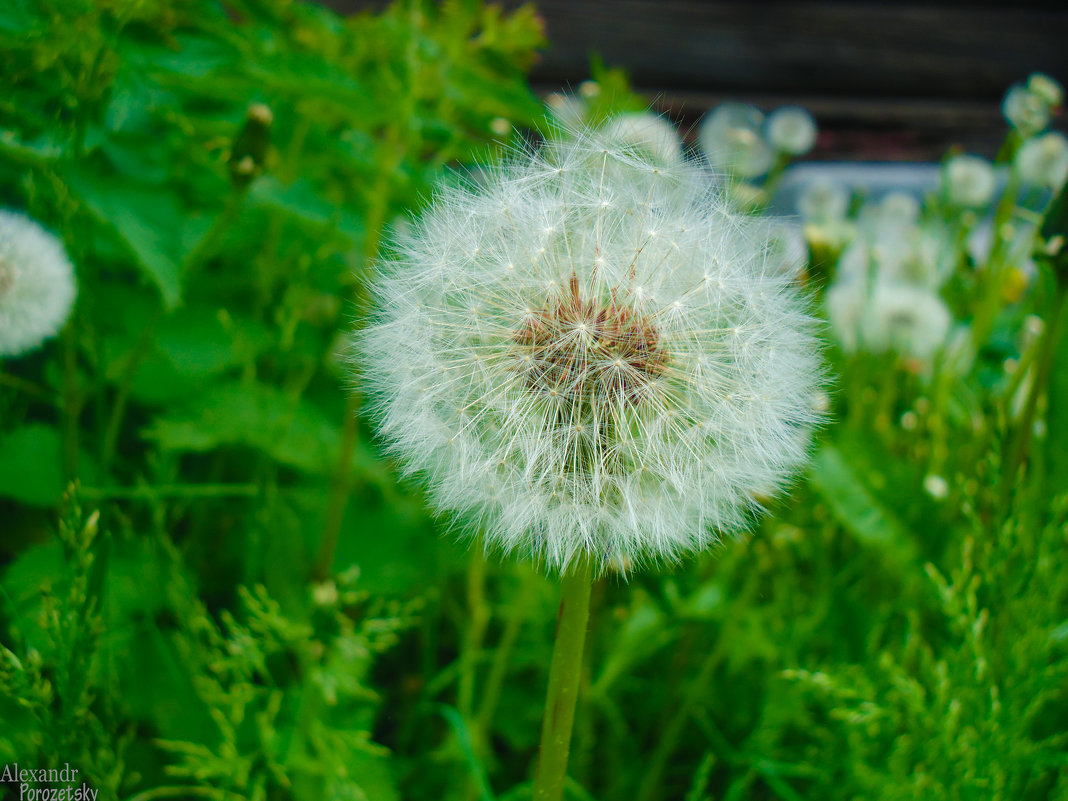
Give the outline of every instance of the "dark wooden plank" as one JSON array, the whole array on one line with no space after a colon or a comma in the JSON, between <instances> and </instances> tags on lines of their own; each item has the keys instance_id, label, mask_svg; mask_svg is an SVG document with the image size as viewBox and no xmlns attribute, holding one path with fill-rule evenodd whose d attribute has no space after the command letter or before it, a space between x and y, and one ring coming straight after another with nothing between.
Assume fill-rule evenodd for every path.
<instances>
[{"instance_id":1,"label":"dark wooden plank","mask_svg":"<svg viewBox=\"0 0 1068 801\"><path fill-rule=\"evenodd\" d=\"M725 99L749 101L767 110L786 103L806 106L815 114L822 128L814 158L887 158L930 161L954 143L974 152L992 156L1005 132L999 105L1007 86L1038 70L1068 82L1068 4L964 2L960 0L894 3L862 2L744 2L740 0L538 0L536 5L545 20L549 44L531 76L541 94L576 86L589 75L589 55L599 53L608 64L625 67L635 87L685 127L692 127L706 110ZM359 0L330 0L330 5L345 12L380 4ZM522 5L521 0L502 0L506 8Z\"/></svg>"}]
</instances>

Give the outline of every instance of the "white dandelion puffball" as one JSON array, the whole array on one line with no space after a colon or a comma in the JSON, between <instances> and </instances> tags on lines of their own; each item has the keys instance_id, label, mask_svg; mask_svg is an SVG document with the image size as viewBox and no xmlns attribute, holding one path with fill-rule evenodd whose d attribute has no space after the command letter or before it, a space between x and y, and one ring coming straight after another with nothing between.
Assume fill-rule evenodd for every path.
<instances>
[{"instance_id":1,"label":"white dandelion puffball","mask_svg":"<svg viewBox=\"0 0 1068 801\"><path fill-rule=\"evenodd\" d=\"M952 317L947 306L938 295L925 288L911 284L891 282L877 282L871 295L868 309L861 322L861 336L866 348L875 353L891 350L927 361L946 341L952 322Z\"/></svg>"},{"instance_id":2,"label":"white dandelion puffball","mask_svg":"<svg viewBox=\"0 0 1068 801\"><path fill-rule=\"evenodd\" d=\"M795 156L801 155L811 150L816 141L817 127L814 119L808 111L799 107L783 107L772 113L767 120L766 130L768 141L775 150Z\"/></svg>"},{"instance_id":3,"label":"white dandelion puffball","mask_svg":"<svg viewBox=\"0 0 1068 801\"><path fill-rule=\"evenodd\" d=\"M840 184L824 179L815 181L807 185L797 201L797 209L802 218L807 222L821 224L840 221L845 218L848 209L850 198L849 192Z\"/></svg>"},{"instance_id":4,"label":"white dandelion puffball","mask_svg":"<svg viewBox=\"0 0 1068 801\"><path fill-rule=\"evenodd\" d=\"M950 158L943 167L943 183L949 202L955 206L966 208L980 208L985 206L992 200L996 186L996 181L993 167L984 159L974 156L963 155Z\"/></svg>"},{"instance_id":5,"label":"white dandelion puffball","mask_svg":"<svg viewBox=\"0 0 1068 801\"><path fill-rule=\"evenodd\" d=\"M1063 88L1058 81L1049 76L1042 73L1034 73L1029 77L1027 86L1028 90L1052 108L1060 107L1064 98Z\"/></svg>"},{"instance_id":6,"label":"white dandelion puffball","mask_svg":"<svg viewBox=\"0 0 1068 801\"><path fill-rule=\"evenodd\" d=\"M1050 132L1026 141L1020 148L1015 157L1014 165L1021 179L1026 183L1058 192L1068 178L1068 138L1058 132Z\"/></svg>"},{"instance_id":7,"label":"white dandelion puffball","mask_svg":"<svg viewBox=\"0 0 1068 801\"><path fill-rule=\"evenodd\" d=\"M1017 84L1009 89L1004 98L1002 108L1005 117L1013 127L1019 131L1020 135L1026 138L1044 130L1049 123L1051 112L1050 106L1041 93L1035 92L1023 85Z\"/></svg>"},{"instance_id":8,"label":"white dandelion puffball","mask_svg":"<svg viewBox=\"0 0 1068 801\"><path fill-rule=\"evenodd\" d=\"M765 223L731 213L700 167L686 162L664 168L638 150L616 146L602 129L550 143L506 161L480 187L443 187L396 251L377 286L375 319L357 341L363 375L381 433L406 471L423 477L434 507L483 532L488 547L543 560L548 568L563 571L577 559L588 559L595 570L676 559L746 525L764 497L779 489L805 458L812 427L819 420L812 401L822 379L816 324L781 264L773 263Z\"/></svg>"},{"instance_id":9,"label":"white dandelion puffball","mask_svg":"<svg viewBox=\"0 0 1068 801\"><path fill-rule=\"evenodd\" d=\"M684 148L682 140L673 124L665 118L650 112L641 112L620 115L609 122L605 129L606 135L614 145L635 148L660 164L668 165L680 163L684 158Z\"/></svg>"},{"instance_id":10,"label":"white dandelion puffball","mask_svg":"<svg viewBox=\"0 0 1068 801\"><path fill-rule=\"evenodd\" d=\"M36 348L59 331L69 315L76 293L73 268L59 240L24 215L0 210L0 356L16 356Z\"/></svg>"},{"instance_id":11,"label":"white dandelion puffball","mask_svg":"<svg viewBox=\"0 0 1068 801\"><path fill-rule=\"evenodd\" d=\"M755 178L767 172L773 164L774 155L761 134L764 116L757 108L744 104L731 102L722 104L709 113L701 124L698 135L699 144L710 164L744 178Z\"/></svg>"}]
</instances>

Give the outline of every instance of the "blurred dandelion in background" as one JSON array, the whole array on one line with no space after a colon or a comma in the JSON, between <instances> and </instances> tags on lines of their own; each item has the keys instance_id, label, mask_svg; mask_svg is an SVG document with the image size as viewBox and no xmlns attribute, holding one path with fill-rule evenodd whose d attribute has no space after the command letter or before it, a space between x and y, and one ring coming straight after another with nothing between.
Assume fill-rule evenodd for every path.
<instances>
[{"instance_id":1,"label":"blurred dandelion in background","mask_svg":"<svg viewBox=\"0 0 1068 801\"><path fill-rule=\"evenodd\" d=\"M774 155L763 136L764 114L752 105L731 102L722 104L709 113L700 127L698 137L701 149L712 166L741 178L753 178L761 176L771 168L774 161Z\"/></svg>"},{"instance_id":2,"label":"blurred dandelion in background","mask_svg":"<svg viewBox=\"0 0 1068 801\"><path fill-rule=\"evenodd\" d=\"M60 241L25 215L0 210L0 355L16 356L39 347L46 340L56 335L70 314L76 293L73 268Z\"/></svg>"}]
</instances>

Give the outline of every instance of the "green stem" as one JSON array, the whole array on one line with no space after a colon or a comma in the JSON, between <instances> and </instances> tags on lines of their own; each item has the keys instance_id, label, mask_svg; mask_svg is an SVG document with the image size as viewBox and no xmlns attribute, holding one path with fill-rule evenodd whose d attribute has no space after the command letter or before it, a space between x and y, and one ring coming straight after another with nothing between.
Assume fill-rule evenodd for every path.
<instances>
[{"instance_id":1,"label":"green stem","mask_svg":"<svg viewBox=\"0 0 1068 801\"><path fill-rule=\"evenodd\" d=\"M486 604L485 593L486 561L482 549L474 546L471 550L471 556L467 573L467 608L466 626L463 641L457 707L466 724L471 728L476 673L483 645L483 639L490 614Z\"/></svg>"},{"instance_id":2,"label":"green stem","mask_svg":"<svg viewBox=\"0 0 1068 801\"><path fill-rule=\"evenodd\" d=\"M591 575L589 565L583 562L563 576L559 611L544 714L538 766L533 786L533 801L561 801L565 782L573 722L582 666L582 657L589 614Z\"/></svg>"},{"instance_id":3,"label":"green stem","mask_svg":"<svg viewBox=\"0 0 1068 801\"><path fill-rule=\"evenodd\" d=\"M663 787L662 775L684 732L685 725L697 706L698 696L708 687L716 668L722 660L723 651L721 646L713 649L705 659L695 679L688 687L672 719L662 731L637 795L638 801L652 801L658 797Z\"/></svg>"},{"instance_id":4,"label":"green stem","mask_svg":"<svg viewBox=\"0 0 1068 801\"><path fill-rule=\"evenodd\" d=\"M358 440L357 421L358 401L354 393L350 393L347 401L339 457L329 501L323 535L314 570L314 580L322 581L329 577L333 571L334 556L347 504L351 480L352 462Z\"/></svg>"},{"instance_id":5,"label":"green stem","mask_svg":"<svg viewBox=\"0 0 1068 801\"><path fill-rule=\"evenodd\" d=\"M1027 456L1033 433L1034 422L1039 398L1047 388L1050 372L1056 351L1056 345L1060 338L1060 328L1064 324L1065 310L1068 305L1068 287L1059 282L1055 301L1048 323L1044 332L1040 351L1034 368L1036 372L1021 414L1020 421L1007 446L1003 467L1002 486L1002 499L1006 504L1010 497L1013 485L1019 470Z\"/></svg>"},{"instance_id":6,"label":"green stem","mask_svg":"<svg viewBox=\"0 0 1068 801\"><path fill-rule=\"evenodd\" d=\"M501 637L493 653L493 658L481 697L480 707L476 719L475 732L477 736L476 744L483 744L489 740L489 733L509 665L509 658L518 638L526 616L526 612L532 602L531 581L535 576L522 575L523 585L519 599L510 611Z\"/></svg>"}]
</instances>

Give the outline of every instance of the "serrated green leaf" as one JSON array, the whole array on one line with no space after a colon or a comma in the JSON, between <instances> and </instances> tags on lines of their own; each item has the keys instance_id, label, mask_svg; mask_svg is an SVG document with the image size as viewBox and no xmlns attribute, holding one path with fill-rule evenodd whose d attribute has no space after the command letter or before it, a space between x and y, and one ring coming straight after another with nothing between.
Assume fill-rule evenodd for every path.
<instances>
[{"instance_id":1,"label":"serrated green leaf","mask_svg":"<svg viewBox=\"0 0 1068 801\"><path fill-rule=\"evenodd\" d=\"M914 547L907 528L893 511L885 505L856 471L838 448L831 444L825 444L816 454L809 472L811 482L839 522L862 543L888 550L904 558L912 555Z\"/></svg>"},{"instance_id":2,"label":"serrated green leaf","mask_svg":"<svg viewBox=\"0 0 1068 801\"><path fill-rule=\"evenodd\" d=\"M70 165L66 175L68 184L100 221L113 227L126 243L142 269L158 288L168 309L174 307L181 301L181 269L184 261L207 231L211 221L203 216L191 217L176 196L157 186L145 186L117 179L85 163Z\"/></svg>"},{"instance_id":3,"label":"serrated green leaf","mask_svg":"<svg viewBox=\"0 0 1068 801\"><path fill-rule=\"evenodd\" d=\"M282 464L314 473L329 473L335 466L335 452L340 439L339 426L316 407L305 401L294 401L272 388L261 385L239 385L229 384L208 389L185 410L160 418L143 433L145 437L156 442L161 448L172 451L205 452L229 445L246 445L260 450Z\"/></svg>"}]
</instances>

